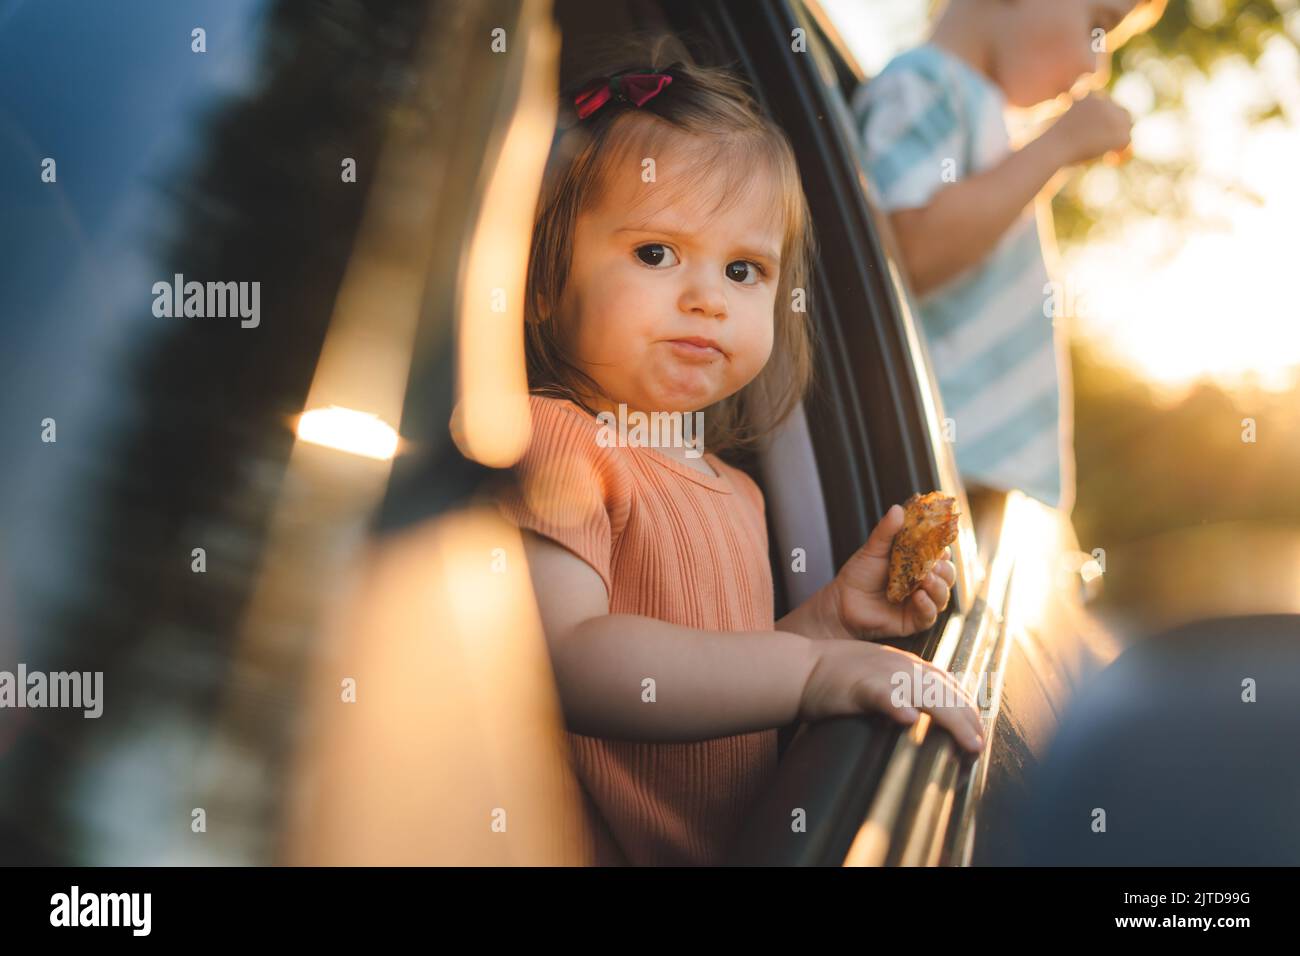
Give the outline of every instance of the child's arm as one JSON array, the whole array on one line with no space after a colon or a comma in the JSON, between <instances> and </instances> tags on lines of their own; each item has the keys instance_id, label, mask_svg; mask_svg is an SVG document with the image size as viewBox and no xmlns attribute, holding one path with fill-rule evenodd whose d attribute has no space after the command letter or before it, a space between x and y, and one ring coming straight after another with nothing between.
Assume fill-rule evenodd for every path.
<instances>
[{"instance_id":1,"label":"child's arm","mask_svg":"<svg viewBox=\"0 0 1300 956\"><path fill-rule=\"evenodd\" d=\"M697 630L642 616L610 613L603 581L587 563L551 540L527 531L524 546L569 729L576 733L612 738L666 741L687 741L752 732L788 724L798 718L802 691L816 660L812 640L791 632L717 632ZM642 700L642 680L654 678L657 698L653 704Z\"/></svg>"},{"instance_id":2,"label":"child's arm","mask_svg":"<svg viewBox=\"0 0 1300 956\"><path fill-rule=\"evenodd\" d=\"M594 569L563 546L528 531L523 540L568 729L576 733L610 738L667 742L699 740L769 729L805 719L878 712L909 725L923 709L969 749L980 750L980 718L971 698L948 673L897 648L855 641L812 640L789 629L792 618L784 618L781 629L769 632L715 632L682 627L643 616L610 614L604 584ZM958 705L894 706L893 697L899 673L911 678L924 674L952 685ZM862 593L846 601L858 613L892 616L894 628L904 619L897 607L886 605L882 583L876 593ZM902 518L902 508L894 508L869 539L873 553L889 541ZM855 556L836 579L847 595L865 567ZM655 679L655 702L642 699L642 680Z\"/></svg>"},{"instance_id":3,"label":"child's arm","mask_svg":"<svg viewBox=\"0 0 1300 956\"><path fill-rule=\"evenodd\" d=\"M1060 169L1128 146L1132 124L1128 113L1101 93L1094 93L1076 103L1043 134L990 169L946 187L936 193L925 206L896 210L889 215L913 290L921 296L983 260L1030 203Z\"/></svg>"}]
</instances>

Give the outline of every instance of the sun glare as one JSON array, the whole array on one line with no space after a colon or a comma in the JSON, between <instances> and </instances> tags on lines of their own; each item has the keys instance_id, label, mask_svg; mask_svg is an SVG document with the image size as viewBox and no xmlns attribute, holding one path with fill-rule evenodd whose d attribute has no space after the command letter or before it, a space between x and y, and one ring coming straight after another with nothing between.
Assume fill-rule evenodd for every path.
<instances>
[{"instance_id":1,"label":"sun glare","mask_svg":"<svg viewBox=\"0 0 1300 956\"><path fill-rule=\"evenodd\" d=\"M1300 385L1300 313L1293 284L1297 280L1296 223L1300 221L1300 128L1279 118L1253 125L1246 119L1262 79L1243 64L1227 64L1207 84L1189 85L1188 101L1193 119L1190 142L1176 142L1182 134L1160 113L1139 119L1133 135L1136 150L1162 160L1186 146L1196 159L1197 171L1191 194L1194 222L1179 222L1168 216L1135 222L1112 240L1087 243L1066 257L1066 273L1085 293L1087 308L1078 310L1074 332L1163 391L1179 393L1202 380L1230 389L1248 388L1285 391ZM1110 171L1098 170L1091 185L1104 193Z\"/></svg>"}]
</instances>

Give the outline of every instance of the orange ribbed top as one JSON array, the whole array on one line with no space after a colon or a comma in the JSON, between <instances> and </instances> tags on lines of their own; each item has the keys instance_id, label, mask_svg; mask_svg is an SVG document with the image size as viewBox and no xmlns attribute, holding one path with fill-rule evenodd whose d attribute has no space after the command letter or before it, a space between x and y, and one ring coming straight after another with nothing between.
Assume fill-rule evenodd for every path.
<instances>
[{"instance_id":1,"label":"orange ribbed top","mask_svg":"<svg viewBox=\"0 0 1300 956\"><path fill-rule=\"evenodd\" d=\"M516 469L519 489L500 500L501 511L515 524L552 539L580 557L601 575L609 595L610 613L642 615L696 629L720 631L773 631L773 593L762 493L751 478L707 452L703 457L717 473L710 476L651 447L599 447L600 423L569 400L533 395L531 441ZM776 729L754 733L685 743L655 743L598 738L566 732L577 778L583 785L597 864L716 864L740 820L777 765Z\"/></svg>"}]
</instances>

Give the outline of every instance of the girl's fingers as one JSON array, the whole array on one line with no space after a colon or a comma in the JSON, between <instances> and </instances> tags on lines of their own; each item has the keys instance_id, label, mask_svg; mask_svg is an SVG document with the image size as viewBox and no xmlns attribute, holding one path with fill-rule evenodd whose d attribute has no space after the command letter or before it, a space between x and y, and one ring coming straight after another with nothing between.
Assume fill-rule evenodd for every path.
<instances>
[{"instance_id":1,"label":"girl's fingers","mask_svg":"<svg viewBox=\"0 0 1300 956\"><path fill-rule=\"evenodd\" d=\"M949 560L945 559L937 562L934 566L931 573L935 574L941 578L951 588L955 582L955 565ZM951 549L947 549L946 553L951 556Z\"/></svg>"},{"instance_id":2,"label":"girl's fingers","mask_svg":"<svg viewBox=\"0 0 1300 956\"><path fill-rule=\"evenodd\" d=\"M950 679L951 686L957 689L957 693L945 696L944 700L931 706L922 706L936 721L947 728L962 745L968 749L977 751L983 746L977 739L983 734L983 725L978 711L952 675L946 671L931 665L930 672Z\"/></svg>"},{"instance_id":3,"label":"girl's fingers","mask_svg":"<svg viewBox=\"0 0 1300 956\"><path fill-rule=\"evenodd\" d=\"M935 607L940 610L944 609L948 604L950 597L949 585L939 577L932 573L925 580L922 586L925 592L931 599Z\"/></svg>"},{"instance_id":4,"label":"girl's fingers","mask_svg":"<svg viewBox=\"0 0 1300 956\"><path fill-rule=\"evenodd\" d=\"M871 632L888 625L889 619L881 614L879 606L860 591L849 591L844 600L844 623L860 638L864 636L864 632ZM897 620L896 611L892 620Z\"/></svg>"},{"instance_id":5,"label":"girl's fingers","mask_svg":"<svg viewBox=\"0 0 1300 956\"><path fill-rule=\"evenodd\" d=\"M885 712L894 720L905 725L912 725L923 710L953 735L964 748L977 752L982 749L983 726L977 708L956 677L946 670L907 652L897 651L898 659L891 664L899 669L891 676L888 687L879 682L861 681L853 689L854 702L865 711ZM906 673L911 690L910 698L895 702L892 691L899 673ZM936 681L944 684L936 698L934 685Z\"/></svg>"},{"instance_id":6,"label":"girl's fingers","mask_svg":"<svg viewBox=\"0 0 1300 956\"><path fill-rule=\"evenodd\" d=\"M965 689L955 675L940 667L927 663L928 680L942 680L948 687L948 691L944 696L944 710L960 712L972 733L982 733L982 723L977 703Z\"/></svg>"},{"instance_id":7,"label":"girl's fingers","mask_svg":"<svg viewBox=\"0 0 1300 956\"><path fill-rule=\"evenodd\" d=\"M919 712L915 709L909 706L897 707L890 706L887 710L887 714L894 720L909 727L919 719Z\"/></svg>"},{"instance_id":8,"label":"girl's fingers","mask_svg":"<svg viewBox=\"0 0 1300 956\"><path fill-rule=\"evenodd\" d=\"M938 706L922 708L938 723L946 728L963 747L973 752L980 752L982 748L980 725L977 718L973 726L968 716L970 708L964 707L949 707Z\"/></svg>"},{"instance_id":9,"label":"girl's fingers","mask_svg":"<svg viewBox=\"0 0 1300 956\"><path fill-rule=\"evenodd\" d=\"M878 524L873 530L860 550L868 556L880 559L888 559L893 538L902 527L904 518L904 512L902 507L894 504L886 513Z\"/></svg>"},{"instance_id":10,"label":"girl's fingers","mask_svg":"<svg viewBox=\"0 0 1300 956\"><path fill-rule=\"evenodd\" d=\"M917 624L922 628L930 627L937 619L938 613L937 606L925 589L917 589L913 596L914 612Z\"/></svg>"}]
</instances>

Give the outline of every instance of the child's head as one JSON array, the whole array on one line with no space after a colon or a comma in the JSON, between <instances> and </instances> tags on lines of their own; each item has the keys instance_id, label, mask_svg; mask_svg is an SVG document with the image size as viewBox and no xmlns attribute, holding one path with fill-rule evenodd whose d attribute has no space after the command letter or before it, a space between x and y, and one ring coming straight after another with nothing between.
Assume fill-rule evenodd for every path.
<instances>
[{"instance_id":1,"label":"child's head","mask_svg":"<svg viewBox=\"0 0 1300 956\"><path fill-rule=\"evenodd\" d=\"M1097 75L1108 68L1108 55L1137 33L1146 30L1161 17L1167 0L981 0L982 16L990 43L989 73L1013 106L1029 107L1052 99L1070 90L1081 77ZM1104 42L1099 42L1099 30L1105 32Z\"/></svg>"},{"instance_id":2,"label":"child's head","mask_svg":"<svg viewBox=\"0 0 1300 956\"><path fill-rule=\"evenodd\" d=\"M697 66L663 39L598 70L597 77L628 71L669 73L672 82L640 107L612 100L562 133L540 197L528 275L527 344L530 388L567 394L593 410L623 404L646 413L705 410L706 443L715 450L755 440L780 421L802 396L811 373L810 332L803 303L809 267L812 228L793 153L783 133L761 114L739 79L723 70Z\"/></svg>"}]
</instances>

